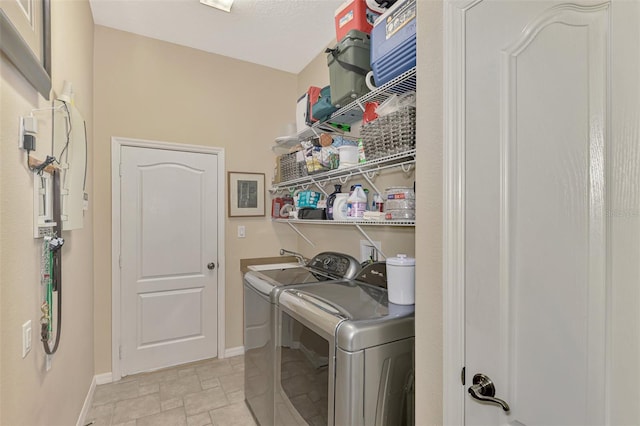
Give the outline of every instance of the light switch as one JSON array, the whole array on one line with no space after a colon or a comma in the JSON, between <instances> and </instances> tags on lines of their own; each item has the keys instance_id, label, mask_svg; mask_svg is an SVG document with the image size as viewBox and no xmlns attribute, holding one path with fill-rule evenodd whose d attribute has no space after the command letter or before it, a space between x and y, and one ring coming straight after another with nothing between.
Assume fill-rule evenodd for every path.
<instances>
[{"instance_id":1,"label":"light switch","mask_svg":"<svg viewBox=\"0 0 640 426\"><path fill-rule=\"evenodd\" d=\"M241 225L239 225L238 228L238 238L245 238L246 234L245 233L245 226Z\"/></svg>"}]
</instances>

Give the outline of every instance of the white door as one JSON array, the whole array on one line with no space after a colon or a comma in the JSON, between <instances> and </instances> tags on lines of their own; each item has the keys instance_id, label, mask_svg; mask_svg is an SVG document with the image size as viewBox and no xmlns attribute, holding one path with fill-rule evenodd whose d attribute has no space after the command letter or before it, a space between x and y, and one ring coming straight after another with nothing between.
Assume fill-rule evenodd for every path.
<instances>
[{"instance_id":1,"label":"white door","mask_svg":"<svg viewBox=\"0 0 640 426\"><path fill-rule=\"evenodd\" d=\"M639 101L640 1L589 2L529 1L485 1L467 2L464 13L465 73L465 306L465 423L471 425L581 425L636 424L640 423L638 383L639 375L640 308L640 195ZM495 397L505 401L509 408L473 398L468 391L478 373L486 375L495 385ZM484 391L475 385L476 395Z\"/></svg>"},{"instance_id":2,"label":"white door","mask_svg":"<svg viewBox=\"0 0 640 426\"><path fill-rule=\"evenodd\" d=\"M215 154L123 146L121 153L121 309L121 365L122 375L145 371L216 356L217 352L217 267L218 182L217 159Z\"/></svg>"}]
</instances>

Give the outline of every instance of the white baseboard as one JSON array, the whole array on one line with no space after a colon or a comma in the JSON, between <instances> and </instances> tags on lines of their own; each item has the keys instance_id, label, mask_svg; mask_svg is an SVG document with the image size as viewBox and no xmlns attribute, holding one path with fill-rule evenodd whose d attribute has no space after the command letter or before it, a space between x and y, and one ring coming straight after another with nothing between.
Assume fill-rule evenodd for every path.
<instances>
[{"instance_id":1,"label":"white baseboard","mask_svg":"<svg viewBox=\"0 0 640 426\"><path fill-rule=\"evenodd\" d=\"M96 385L100 385L113 382L112 372L109 372L107 373L100 374L95 376Z\"/></svg>"},{"instance_id":2,"label":"white baseboard","mask_svg":"<svg viewBox=\"0 0 640 426\"><path fill-rule=\"evenodd\" d=\"M240 347L229 348L225 350L223 357L226 358L242 355L244 354L244 346L238 346Z\"/></svg>"},{"instance_id":3,"label":"white baseboard","mask_svg":"<svg viewBox=\"0 0 640 426\"><path fill-rule=\"evenodd\" d=\"M84 426L86 417L89 412L92 403L95 390L97 384L95 375L92 380L91 384L86 397L80 414L77 422L76 426Z\"/></svg>"},{"instance_id":4,"label":"white baseboard","mask_svg":"<svg viewBox=\"0 0 640 426\"><path fill-rule=\"evenodd\" d=\"M96 387L98 385L104 384L112 382L112 373L110 372L94 376L92 380L91 384L86 397L80 414L76 426L84 426L87 414L88 414L91 407Z\"/></svg>"}]
</instances>

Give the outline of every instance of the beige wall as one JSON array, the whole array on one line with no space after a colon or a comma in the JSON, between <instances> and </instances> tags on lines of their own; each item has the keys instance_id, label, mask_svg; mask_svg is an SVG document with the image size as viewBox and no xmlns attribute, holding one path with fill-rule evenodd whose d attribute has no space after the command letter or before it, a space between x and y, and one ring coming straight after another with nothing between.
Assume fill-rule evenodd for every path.
<instances>
[{"instance_id":1,"label":"beige wall","mask_svg":"<svg viewBox=\"0 0 640 426\"><path fill-rule=\"evenodd\" d=\"M418 0L418 100L417 161L419 165L416 181L420 184L417 188L416 265L416 425L442 425L442 347L442 203L443 191L442 182L443 100L442 82L443 76L442 0Z\"/></svg>"},{"instance_id":2,"label":"beige wall","mask_svg":"<svg viewBox=\"0 0 640 426\"><path fill-rule=\"evenodd\" d=\"M310 86L323 87L330 84L329 69L327 65L327 55L323 50L297 75L297 89L298 97L304 93ZM333 47L336 43L335 39L328 43L326 47Z\"/></svg>"},{"instance_id":3,"label":"beige wall","mask_svg":"<svg viewBox=\"0 0 640 426\"><path fill-rule=\"evenodd\" d=\"M0 425L70 425L76 423L93 377L93 271L92 241L93 223L90 210L85 216L83 229L64 233L62 284L64 292L61 341L50 371L45 372L45 354L38 337L41 296L39 281L39 255L42 240L33 239L33 174L25 167L26 155L18 149L18 117L28 115L32 109L48 105L5 58L0 57L0 195L0 326ZM52 4L52 89L61 91L64 79L73 82L76 106L85 117L90 135L92 130L93 87L93 23L88 1L63 2L55 0ZM41 127L36 156L43 159L48 153L48 113L36 113ZM21 358L21 324L31 319L33 335L32 349L25 359ZM87 191L92 195L92 165L90 160Z\"/></svg>"},{"instance_id":4,"label":"beige wall","mask_svg":"<svg viewBox=\"0 0 640 426\"><path fill-rule=\"evenodd\" d=\"M110 157L111 137L115 136L225 148L226 170L233 171L264 172L269 186L273 172L274 157L271 148L283 125L294 118L296 91L296 75L103 27L96 25L95 36L95 198L96 220L95 249L95 335L96 373L111 372L111 171ZM242 284L239 266L240 258L278 256L278 247L294 245L295 237L290 233L278 233L269 220L270 204L267 199L267 216L263 218L226 218L226 349L243 346ZM237 239L237 225L246 226L246 239Z\"/></svg>"}]
</instances>

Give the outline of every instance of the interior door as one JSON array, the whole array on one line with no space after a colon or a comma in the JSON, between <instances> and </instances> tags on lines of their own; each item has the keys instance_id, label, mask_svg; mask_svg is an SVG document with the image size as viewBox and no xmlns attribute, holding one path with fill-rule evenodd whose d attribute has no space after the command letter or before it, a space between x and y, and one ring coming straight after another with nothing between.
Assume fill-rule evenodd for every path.
<instances>
[{"instance_id":1,"label":"interior door","mask_svg":"<svg viewBox=\"0 0 640 426\"><path fill-rule=\"evenodd\" d=\"M217 350L217 207L217 156L213 154L123 146L121 154L121 367L123 375L150 370L216 356Z\"/></svg>"},{"instance_id":2,"label":"interior door","mask_svg":"<svg viewBox=\"0 0 640 426\"><path fill-rule=\"evenodd\" d=\"M527 1L483 1L467 2L464 20L465 64L465 305L465 423L472 425L579 425L638 424L639 331L638 307L640 216L639 82L640 1L591 2ZM495 395L506 404L485 399L492 392L486 380L493 382ZM486 400L475 399L469 390Z\"/></svg>"}]
</instances>

